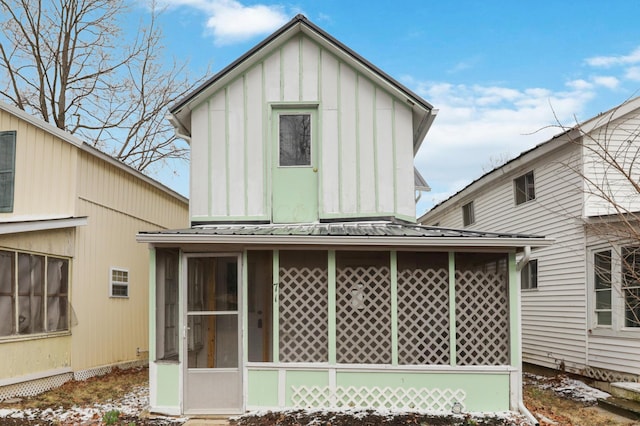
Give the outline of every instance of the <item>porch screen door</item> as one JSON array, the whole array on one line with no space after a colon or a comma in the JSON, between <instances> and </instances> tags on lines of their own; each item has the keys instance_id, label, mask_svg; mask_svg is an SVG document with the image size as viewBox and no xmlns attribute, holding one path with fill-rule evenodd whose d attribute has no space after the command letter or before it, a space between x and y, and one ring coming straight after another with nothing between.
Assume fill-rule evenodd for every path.
<instances>
[{"instance_id":1,"label":"porch screen door","mask_svg":"<svg viewBox=\"0 0 640 426\"><path fill-rule=\"evenodd\" d=\"M242 371L240 363L241 349L240 345L239 288L238 277L241 276L239 266L239 257L235 256L204 257L194 256L187 259L186 322L187 326L183 351L186 371L184 377L184 413L214 413L232 414L242 412L243 407L242 394Z\"/></svg>"}]
</instances>

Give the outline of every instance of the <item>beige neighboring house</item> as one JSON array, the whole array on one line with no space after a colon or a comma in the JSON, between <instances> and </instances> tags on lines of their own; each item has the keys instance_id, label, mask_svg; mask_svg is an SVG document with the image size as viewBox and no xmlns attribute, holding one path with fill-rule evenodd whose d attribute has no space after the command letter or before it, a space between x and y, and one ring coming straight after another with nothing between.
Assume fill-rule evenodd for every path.
<instances>
[{"instance_id":1,"label":"beige neighboring house","mask_svg":"<svg viewBox=\"0 0 640 426\"><path fill-rule=\"evenodd\" d=\"M9 105L0 103L0 401L13 396L37 394L74 378L83 379L109 371L114 366L146 363L148 358L148 304L149 256L147 247L136 243L135 234L141 231L188 226L188 199L84 143L72 135Z\"/></svg>"}]
</instances>

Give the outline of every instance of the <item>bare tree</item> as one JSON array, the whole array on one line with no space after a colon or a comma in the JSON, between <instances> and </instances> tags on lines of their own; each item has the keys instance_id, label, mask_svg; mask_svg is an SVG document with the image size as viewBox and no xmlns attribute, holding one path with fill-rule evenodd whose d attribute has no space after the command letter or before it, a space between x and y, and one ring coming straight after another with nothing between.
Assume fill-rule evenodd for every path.
<instances>
[{"instance_id":1,"label":"bare tree","mask_svg":"<svg viewBox=\"0 0 640 426\"><path fill-rule=\"evenodd\" d=\"M163 64L162 33L157 25L158 12L152 3L148 22L140 22L136 36L125 42L119 20L126 16L130 6L122 0L0 0L0 8L3 13L0 23L0 74L4 83L0 86L0 95L15 106L79 137L139 170L147 170L150 165L170 159L186 159L187 147L175 139L169 124L163 119L165 108L186 94L203 80L190 81L185 69L186 64Z\"/></svg>"},{"instance_id":2,"label":"bare tree","mask_svg":"<svg viewBox=\"0 0 640 426\"><path fill-rule=\"evenodd\" d=\"M565 130L573 143L579 144L582 154L582 162L566 165L581 178L583 185L580 190L584 192L584 225L591 243L604 242L612 249L599 252L592 261L594 265L596 290L596 309L606 313L611 310L611 300L607 293L615 290L624 302L624 327L640 327L640 112L638 98L627 102L586 122ZM611 277L613 270L620 272Z\"/></svg>"}]
</instances>

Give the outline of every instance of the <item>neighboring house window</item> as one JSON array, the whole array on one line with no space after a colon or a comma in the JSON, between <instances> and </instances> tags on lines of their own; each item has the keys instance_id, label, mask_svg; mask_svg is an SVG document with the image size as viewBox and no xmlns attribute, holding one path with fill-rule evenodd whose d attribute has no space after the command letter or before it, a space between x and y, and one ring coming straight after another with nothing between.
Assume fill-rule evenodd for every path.
<instances>
[{"instance_id":1,"label":"neighboring house window","mask_svg":"<svg viewBox=\"0 0 640 426\"><path fill-rule=\"evenodd\" d=\"M611 249L594 253L593 265L594 269L595 310L596 322L597 325L612 326L612 297L611 274L611 268L612 264L611 257Z\"/></svg>"},{"instance_id":2,"label":"neighboring house window","mask_svg":"<svg viewBox=\"0 0 640 426\"><path fill-rule=\"evenodd\" d=\"M311 166L311 114L279 114L279 166Z\"/></svg>"},{"instance_id":3,"label":"neighboring house window","mask_svg":"<svg viewBox=\"0 0 640 426\"><path fill-rule=\"evenodd\" d=\"M538 260L532 259L527 263L521 271L521 289L526 290L537 289L538 285Z\"/></svg>"},{"instance_id":4,"label":"neighboring house window","mask_svg":"<svg viewBox=\"0 0 640 426\"><path fill-rule=\"evenodd\" d=\"M622 288L624 304L624 327L640 327L640 247L623 247L621 252L622 258Z\"/></svg>"},{"instance_id":5,"label":"neighboring house window","mask_svg":"<svg viewBox=\"0 0 640 426\"><path fill-rule=\"evenodd\" d=\"M515 188L515 195L516 205L519 205L528 201L535 199L535 194L534 175L532 170L514 180Z\"/></svg>"},{"instance_id":6,"label":"neighboring house window","mask_svg":"<svg viewBox=\"0 0 640 426\"><path fill-rule=\"evenodd\" d=\"M463 222L464 226L468 226L474 223L475 221L474 205L472 201L462 206L463 218Z\"/></svg>"},{"instance_id":7,"label":"neighboring house window","mask_svg":"<svg viewBox=\"0 0 640 426\"><path fill-rule=\"evenodd\" d=\"M1 250L0 255L0 336L25 335L68 330L69 276L69 260L50 256Z\"/></svg>"},{"instance_id":8,"label":"neighboring house window","mask_svg":"<svg viewBox=\"0 0 640 426\"><path fill-rule=\"evenodd\" d=\"M127 270L115 268L111 268L111 287L110 296L114 297L129 298L129 274Z\"/></svg>"},{"instance_id":9,"label":"neighboring house window","mask_svg":"<svg viewBox=\"0 0 640 426\"><path fill-rule=\"evenodd\" d=\"M0 212L13 212L14 192L15 168L15 157L16 135L16 131L5 131L0 133Z\"/></svg>"}]
</instances>

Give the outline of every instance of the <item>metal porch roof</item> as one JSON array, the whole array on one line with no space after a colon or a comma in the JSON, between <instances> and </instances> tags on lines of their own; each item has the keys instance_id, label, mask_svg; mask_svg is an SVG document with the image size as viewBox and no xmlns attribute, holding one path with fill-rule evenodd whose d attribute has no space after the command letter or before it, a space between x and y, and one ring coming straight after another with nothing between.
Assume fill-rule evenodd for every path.
<instances>
[{"instance_id":1,"label":"metal porch roof","mask_svg":"<svg viewBox=\"0 0 640 426\"><path fill-rule=\"evenodd\" d=\"M540 236L517 234L497 233L424 226L415 224L389 221L360 221L354 222L309 223L301 224L223 224L195 226L187 229L165 230L154 232L140 232L137 238L139 242L159 243L164 242L198 243L291 244L334 244L341 245L444 246L506 247L543 246L550 245L552 241Z\"/></svg>"}]
</instances>

